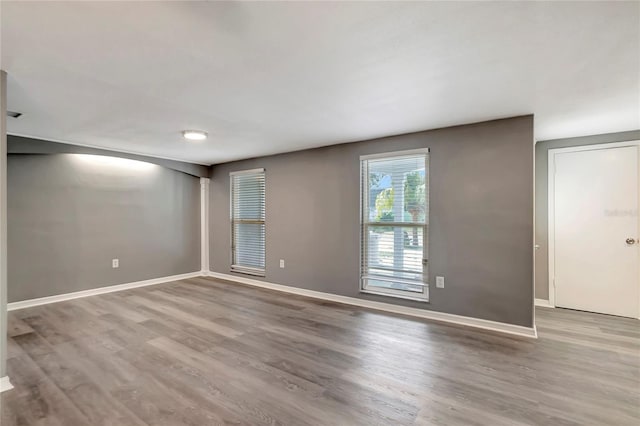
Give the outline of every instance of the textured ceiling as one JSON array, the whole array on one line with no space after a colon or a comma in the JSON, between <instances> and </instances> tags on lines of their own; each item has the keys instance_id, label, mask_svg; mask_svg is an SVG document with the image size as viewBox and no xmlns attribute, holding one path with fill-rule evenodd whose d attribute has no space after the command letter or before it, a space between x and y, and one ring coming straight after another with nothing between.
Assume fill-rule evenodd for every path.
<instances>
[{"instance_id":1,"label":"textured ceiling","mask_svg":"<svg viewBox=\"0 0 640 426\"><path fill-rule=\"evenodd\" d=\"M640 129L640 2L317 2L285 3L263 2L1 2L1 65L8 73L8 108L25 114L20 119L7 119L10 133L204 163L213 163L503 117L534 113L537 140ZM208 141L197 143L182 140L179 131L193 128L208 131Z\"/></svg>"}]
</instances>

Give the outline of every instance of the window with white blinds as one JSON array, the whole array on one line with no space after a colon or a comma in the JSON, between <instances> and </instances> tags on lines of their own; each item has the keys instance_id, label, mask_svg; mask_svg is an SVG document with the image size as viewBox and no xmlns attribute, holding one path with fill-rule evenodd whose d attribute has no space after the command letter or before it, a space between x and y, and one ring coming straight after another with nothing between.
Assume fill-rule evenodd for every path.
<instances>
[{"instance_id":1,"label":"window with white blinds","mask_svg":"<svg viewBox=\"0 0 640 426\"><path fill-rule=\"evenodd\" d=\"M265 276L265 173L263 168L239 172L230 173L231 189L231 206L232 260L231 271L261 276Z\"/></svg>"},{"instance_id":2,"label":"window with white blinds","mask_svg":"<svg viewBox=\"0 0 640 426\"><path fill-rule=\"evenodd\" d=\"M414 150L402 152L361 157L361 257L361 291L419 300L428 300L427 270L428 212L429 179L428 166L428 150Z\"/></svg>"}]
</instances>

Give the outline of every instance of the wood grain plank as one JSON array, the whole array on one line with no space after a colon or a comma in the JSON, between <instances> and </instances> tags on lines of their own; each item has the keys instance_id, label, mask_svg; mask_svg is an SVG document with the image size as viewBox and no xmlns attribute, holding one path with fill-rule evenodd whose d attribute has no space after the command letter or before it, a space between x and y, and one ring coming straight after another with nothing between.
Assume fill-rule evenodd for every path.
<instances>
[{"instance_id":1,"label":"wood grain plank","mask_svg":"<svg viewBox=\"0 0 640 426\"><path fill-rule=\"evenodd\" d=\"M9 373L16 388L0 396L2 426L35 425L70 426L83 425L391 425L640 425L640 321L562 309L536 308L539 340L533 341L394 315L206 278L196 278L11 312L9 316Z\"/></svg>"}]
</instances>

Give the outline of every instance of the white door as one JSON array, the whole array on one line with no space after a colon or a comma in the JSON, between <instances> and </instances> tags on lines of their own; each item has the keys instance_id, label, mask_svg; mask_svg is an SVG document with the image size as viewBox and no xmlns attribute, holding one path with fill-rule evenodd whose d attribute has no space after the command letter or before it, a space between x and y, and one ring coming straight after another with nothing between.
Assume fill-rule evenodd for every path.
<instances>
[{"instance_id":1,"label":"white door","mask_svg":"<svg viewBox=\"0 0 640 426\"><path fill-rule=\"evenodd\" d=\"M639 158L638 145L605 147L595 148L584 147L577 151L558 150L552 154L555 176L549 175L553 179L552 220L554 241L552 266L555 277L555 306L629 317L638 318L640 314L640 279L638 206L639 180L638 168Z\"/></svg>"}]
</instances>

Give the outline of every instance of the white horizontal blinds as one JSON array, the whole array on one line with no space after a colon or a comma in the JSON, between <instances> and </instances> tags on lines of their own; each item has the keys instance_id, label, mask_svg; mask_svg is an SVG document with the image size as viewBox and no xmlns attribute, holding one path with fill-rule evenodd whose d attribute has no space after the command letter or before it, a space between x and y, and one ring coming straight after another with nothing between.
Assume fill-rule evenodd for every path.
<instances>
[{"instance_id":1,"label":"white horizontal blinds","mask_svg":"<svg viewBox=\"0 0 640 426\"><path fill-rule=\"evenodd\" d=\"M428 153L400 155L362 160L362 266L361 264L363 290L414 298L426 299L427 262L428 202Z\"/></svg>"},{"instance_id":2,"label":"white horizontal blinds","mask_svg":"<svg viewBox=\"0 0 640 426\"><path fill-rule=\"evenodd\" d=\"M265 174L263 169L244 172L231 173L231 209L232 231L232 271L264 276L265 266Z\"/></svg>"}]
</instances>

